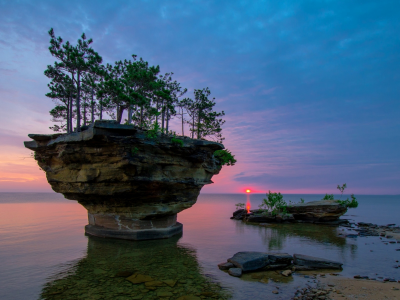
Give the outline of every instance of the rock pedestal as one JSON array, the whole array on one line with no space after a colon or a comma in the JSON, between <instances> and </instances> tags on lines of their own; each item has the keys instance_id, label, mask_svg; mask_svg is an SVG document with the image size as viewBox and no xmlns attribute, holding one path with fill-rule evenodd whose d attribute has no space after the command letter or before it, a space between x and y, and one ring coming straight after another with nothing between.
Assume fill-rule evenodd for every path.
<instances>
[{"instance_id":1,"label":"rock pedestal","mask_svg":"<svg viewBox=\"0 0 400 300\"><path fill-rule=\"evenodd\" d=\"M210 184L212 176L219 173L221 166L219 162L212 154L216 151L224 148L222 144L203 140L196 140L184 137L173 137L159 134L156 138L149 138L146 131L130 125L120 125L113 121L98 121L80 133L46 135L38 134L29 134L33 141L25 142L25 147L35 151L34 157L40 167L46 174L47 180L55 192L62 193L67 199L76 200L88 210L89 223L85 228L87 234L104 237L139 240L148 239L166 238L182 232L182 225L177 220L177 213L192 206L196 201L202 187L206 184ZM176 139L183 141L177 143Z\"/></svg>"}]
</instances>

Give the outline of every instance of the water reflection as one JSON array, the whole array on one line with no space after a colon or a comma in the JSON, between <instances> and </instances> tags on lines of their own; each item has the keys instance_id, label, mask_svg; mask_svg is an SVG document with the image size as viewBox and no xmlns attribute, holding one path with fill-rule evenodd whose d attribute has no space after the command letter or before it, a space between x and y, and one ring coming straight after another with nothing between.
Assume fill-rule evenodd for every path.
<instances>
[{"instance_id":1,"label":"water reflection","mask_svg":"<svg viewBox=\"0 0 400 300\"><path fill-rule=\"evenodd\" d=\"M228 299L229 295L227 290L222 289L219 285L203 275L196 257L196 251L188 246L177 245L180 236L164 240L160 240L136 242L88 237L87 255L82 259L70 265L62 271L51 277L43 289L41 295L41 299L157 299L161 296L174 299L187 295L193 295L198 297ZM158 284L153 285L133 284L125 278L134 273L151 276Z\"/></svg>"},{"instance_id":2,"label":"water reflection","mask_svg":"<svg viewBox=\"0 0 400 300\"><path fill-rule=\"evenodd\" d=\"M240 233L244 232L245 227L250 226L256 230L260 236L268 251L276 251L284 249L287 242L293 237L304 239L304 242L308 241L310 243L312 242L329 245L333 245L339 248L353 248L357 245L349 244L346 238L338 235L338 227L325 226L305 223L297 224L268 224L268 226L261 226L253 224L249 224L239 221L236 224L236 232Z\"/></svg>"}]
</instances>

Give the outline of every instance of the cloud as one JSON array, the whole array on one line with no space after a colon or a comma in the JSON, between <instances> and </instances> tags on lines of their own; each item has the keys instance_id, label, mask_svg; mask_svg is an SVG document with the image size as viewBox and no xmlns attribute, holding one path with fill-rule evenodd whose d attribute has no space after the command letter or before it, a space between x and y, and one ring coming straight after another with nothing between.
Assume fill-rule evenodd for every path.
<instances>
[{"instance_id":1,"label":"cloud","mask_svg":"<svg viewBox=\"0 0 400 300\"><path fill-rule=\"evenodd\" d=\"M188 96L197 88L209 87L217 101L217 110L225 110L227 122L224 126L225 144L236 156L238 163L233 167L225 169L215 180L212 190L231 191L240 183L269 181L288 190L294 187L324 185L331 181L338 181L344 165L358 166L351 170L358 185L370 189L375 178L386 178L386 181L378 179L374 189L382 193L400 191L395 168L399 165L400 127L399 83L400 15L396 0L376 3L360 0L347 3L327 1L312 2L306 1L182 1L139 1L117 2L79 1L60 2L61 1L8 1L0 3L0 52L0 127L11 132L0 136L3 146L22 147L20 138L30 132L50 133L49 111L54 104L46 96L48 79L43 75L44 68L55 60L48 52L48 31L52 26L57 34L74 44L83 32L94 39L93 47L109 64L136 54L154 65L160 65L162 72L172 72L181 85L189 89ZM335 175L325 182L320 180L326 173ZM304 170L311 170L316 173L303 178ZM179 128L179 119L172 123Z\"/></svg>"}]
</instances>

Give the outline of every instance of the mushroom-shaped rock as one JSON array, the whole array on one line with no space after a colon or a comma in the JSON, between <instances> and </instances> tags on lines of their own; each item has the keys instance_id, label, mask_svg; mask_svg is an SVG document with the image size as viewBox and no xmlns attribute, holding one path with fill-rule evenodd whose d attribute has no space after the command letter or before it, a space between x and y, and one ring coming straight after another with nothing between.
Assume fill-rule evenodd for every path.
<instances>
[{"instance_id":1,"label":"mushroom-shaped rock","mask_svg":"<svg viewBox=\"0 0 400 300\"><path fill-rule=\"evenodd\" d=\"M113 121L96 121L85 130L77 133L48 135L34 134L29 135L34 141L25 142L25 147L35 151L34 157L41 169L45 171L47 179L53 190L64 195L67 199L76 200L88 210L89 223L85 229L87 234L103 237L140 240L145 239L166 238L182 232L182 224L177 222L177 213L192 206L196 201L202 187L206 184L210 184L212 176L219 173L221 166L212 153L225 147L221 144L203 140L197 140L184 137L175 137L183 142L178 144L169 135L159 135L154 139L148 137L145 131L131 125L121 125Z\"/></svg>"}]
</instances>

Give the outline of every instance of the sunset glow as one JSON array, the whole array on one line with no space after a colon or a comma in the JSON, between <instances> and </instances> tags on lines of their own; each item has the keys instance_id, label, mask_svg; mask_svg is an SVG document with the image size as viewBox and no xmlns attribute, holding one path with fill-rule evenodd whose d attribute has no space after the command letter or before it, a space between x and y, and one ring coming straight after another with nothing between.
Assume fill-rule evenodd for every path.
<instances>
[{"instance_id":1,"label":"sunset glow","mask_svg":"<svg viewBox=\"0 0 400 300\"><path fill-rule=\"evenodd\" d=\"M248 189L247 188L246 193L250 193L252 191Z\"/></svg>"}]
</instances>

